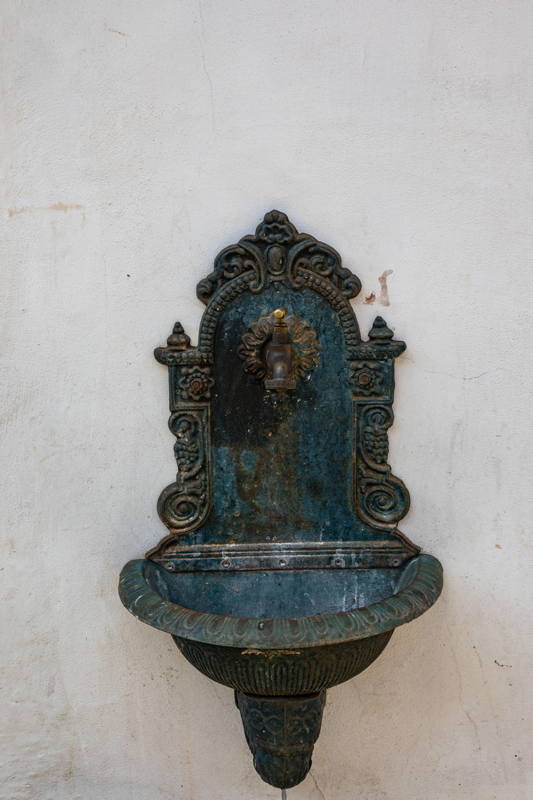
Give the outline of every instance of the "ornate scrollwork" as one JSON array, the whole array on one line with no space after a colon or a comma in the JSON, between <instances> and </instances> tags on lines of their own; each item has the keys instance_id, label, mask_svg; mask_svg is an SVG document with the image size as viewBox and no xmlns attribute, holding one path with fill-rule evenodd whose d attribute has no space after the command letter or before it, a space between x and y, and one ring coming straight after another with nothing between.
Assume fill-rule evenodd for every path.
<instances>
[{"instance_id":1,"label":"ornate scrollwork","mask_svg":"<svg viewBox=\"0 0 533 800\"><path fill-rule=\"evenodd\" d=\"M260 292L269 282L281 280L296 290L306 285L304 273L310 273L327 279L342 296L349 299L355 297L361 289L361 282L350 270L342 266L340 255L331 247L304 233L299 233L284 213L274 210L267 213L253 235L243 237L237 244L224 248L215 259L214 271L197 285L197 296L206 304L228 282L248 273L253 274L253 279L248 285L249 291Z\"/></svg>"},{"instance_id":2,"label":"ornate scrollwork","mask_svg":"<svg viewBox=\"0 0 533 800\"><path fill-rule=\"evenodd\" d=\"M267 370L263 352L266 342L271 338L274 328L275 320L272 314L262 316L250 325L247 331L243 334L241 343L238 349L238 353L243 362L244 370L261 380L265 377ZM284 320L288 328L290 339L295 349L294 370L295 377L303 378L319 364L319 344L315 332L309 322L289 314Z\"/></svg>"},{"instance_id":3,"label":"ornate scrollwork","mask_svg":"<svg viewBox=\"0 0 533 800\"><path fill-rule=\"evenodd\" d=\"M232 245L223 249L217 256L214 263L215 271L197 284L197 295L200 300L207 304L216 291L226 283L246 273L254 274L254 280L249 286L250 291L256 292L260 291L264 284L265 274L265 264L261 251L251 243L243 240L237 245Z\"/></svg>"},{"instance_id":4,"label":"ornate scrollwork","mask_svg":"<svg viewBox=\"0 0 533 800\"><path fill-rule=\"evenodd\" d=\"M361 342L351 349L349 365L349 381L352 388L354 404L355 446L354 500L358 517L376 529L393 530L409 509L409 494L403 482L393 475L387 462L388 452L388 437L387 432L393 421L392 407L394 386L394 360L405 348L404 342L393 340L393 334L382 317L376 317L366 342Z\"/></svg>"},{"instance_id":5,"label":"ornate scrollwork","mask_svg":"<svg viewBox=\"0 0 533 800\"><path fill-rule=\"evenodd\" d=\"M172 333L167 340L167 346L156 348L154 355L159 362L169 367L170 381L170 402L172 414L169 419L169 428L176 438L174 449L177 466L176 480L164 489L158 500L158 512L161 519L174 535L188 532L200 526L205 520L209 511L211 498L210 461L210 416L208 403L214 382L208 356L190 345L190 340L180 323L176 322ZM157 548L149 553L158 552Z\"/></svg>"},{"instance_id":6,"label":"ornate scrollwork","mask_svg":"<svg viewBox=\"0 0 533 800\"><path fill-rule=\"evenodd\" d=\"M357 413L358 429L356 452L356 480L355 495L357 512L361 519L374 527L388 529L395 528L399 520L404 517L409 508L409 494L403 482L392 474L390 467L387 463L388 449L388 440L387 431L393 420L393 413L390 405L367 405L359 404Z\"/></svg>"},{"instance_id":7,"label":"ornate scrollwork","mask_svg":"<svg viewBox=\"0 0 533 800\"><path fill-rule=\"evenodd\" d=\"M359 293L361 286L359 279L349 270L341 266L341 256L331 247L315 240L308 236L303 242L292 249L288 255L288 273L290 277L290 282L293 288L301 288L305 283L302 273L306 272L314 274L330 281L344 297L351 299Z\"/></svg>"},{"instance_id":8,"label":"ornate scrollwork","mask_svg":"<svg viewBox=\"0 0 533 800\"><path fill-rule=\"evenodd\" d=\"M205 519L209 508L208 483L209 485L208 408L188 408L173 413L169 420L169 428L176 438L174 449L177 466L176 481L164 489L159 498L158 505L158 512L165 525L174 531L183 533L196 527Z\"/></svg>"},{"instance_id":9,"label":"ornate scrollwork","mask_svg":"<svg viewBox=\"0 0 533 800\"><path fill-rule=\"evenodd\" d=\"M388 441L387 430L392 425L393 419L392 409L387 406L372 406L361 411L361 425L363 441L363 449L368 458L376 464L382 464L386 463L388 455Z\"/></svg>"}]
</instances>

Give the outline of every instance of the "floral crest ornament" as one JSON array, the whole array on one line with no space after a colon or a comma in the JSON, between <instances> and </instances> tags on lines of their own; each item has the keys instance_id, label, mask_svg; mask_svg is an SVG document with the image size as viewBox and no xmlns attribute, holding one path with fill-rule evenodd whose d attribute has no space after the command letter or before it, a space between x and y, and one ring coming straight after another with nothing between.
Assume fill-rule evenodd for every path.
<instances>
[{"instance_id":1,"label":"floral crest ornament","mask_svg":"<svg viewBox=\"0 0 533 800\"><path fill-rule=\"evenodd\" d=\"M184 367L182 371L182 376L178 383L181 399L197 402L204 400L209 400L211 396L211 389L214 384L214 380L210 373L210 368L201 366L194 366L190 367Z\"/></svg>"},{"instance_id":2,"label":"floral crest ornament","mask_svg":"<svg viewBox=\"0 0 533 800\"><path fill-rule=\"evenodd\" d=\"M265 214L264 220L256 227L256 238L263 241L271 244L275 243L284 244L290 243L294 241L298 235L296 228L289 220L285 213L274 210Z\"/></svg>"},{"instance_id":3,"label":"floral crest ornament","mask_svg":"<svg viewBox=\"0 0 533 800\"><path fill-rule=\"evenodd\" d=\"M382 367L379 363L357 362L352 365L351 382L358 395L367 396L378 396L383 394L385 390L385 382L386 376Z\"/></svg>"}]
</instances>

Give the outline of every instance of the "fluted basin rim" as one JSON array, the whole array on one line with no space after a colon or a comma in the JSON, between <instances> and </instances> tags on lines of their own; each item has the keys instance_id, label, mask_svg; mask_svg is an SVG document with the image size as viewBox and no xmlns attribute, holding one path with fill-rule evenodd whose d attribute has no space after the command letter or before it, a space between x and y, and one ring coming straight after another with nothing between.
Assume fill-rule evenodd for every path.
<instances>
[{"instance_id":1,"label":"fluted basin rim","mask_svg":"<svg viewBox=\"0 0 533 800\"><path fill-rule=\"evenodd\" d=\"M434 556L423 554L412 559L404 570L396 593L370 605L352 610L307 617L262 619L246 617L235 617L195 611L165 599L149 584L146 574L147 565L154 569L154 563L146 559L132 560L125 565L120 575L119 594L124 606L137 618L155 628L185 639L218 645L262 649L284 649L337 643L369 637L393 629L418 617L434 604L441 592L443 580L441 564Z\"/></svg>"}]
</instances>

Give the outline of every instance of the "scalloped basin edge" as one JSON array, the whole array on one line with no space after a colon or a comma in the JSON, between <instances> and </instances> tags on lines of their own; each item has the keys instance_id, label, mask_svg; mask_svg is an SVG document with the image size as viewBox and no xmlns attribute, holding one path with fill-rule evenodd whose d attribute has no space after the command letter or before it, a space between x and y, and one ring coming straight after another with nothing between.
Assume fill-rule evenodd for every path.
<instances>
[{"instance_id":1,"label":"scalloped basin edge","mask_svg":"<svg viewBox=\"0 0 533 800\"><path fill-rule=\"evenodd\" d=\"M339 643L368 637L389 631L418 617L434 604L440 595L443 583L442 566L436 558L426 553L413 558L404 566L390 572L396 572L398 577L395 591L390 595L363 607L312 616L263 618L230 616L226 614L216 614L187 608L164 597L168 573L156 563L146 559L132 560L125 565L120 576L119 593L124 606L140 620L158 629L187 640L229 647L267 649L287 649ZM173 573L172 578L179 582L179 574Z\"/></svg>"}]
</instances>

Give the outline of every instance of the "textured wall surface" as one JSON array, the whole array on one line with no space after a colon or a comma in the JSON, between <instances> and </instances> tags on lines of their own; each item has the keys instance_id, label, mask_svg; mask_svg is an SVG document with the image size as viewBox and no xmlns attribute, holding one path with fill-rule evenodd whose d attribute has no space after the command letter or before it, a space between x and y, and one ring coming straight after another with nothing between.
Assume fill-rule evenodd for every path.
<instances>
[{"instance_id":1,"label":"textured wall surface","mask_svg":"<svg viewBox=\"0 0 533 800\"><path fill-rule=\"evenodd\" d=\"M151 356L179 317L194 338L202 309L194 290L219 248L253 229L266 210L278 206L302 229L334 245L364 283L355 307L364 333L379 312L409 347L397 363L396 423L391 432L391 464L411 490L413 504L402 530L444 562L447 588L435 609L396 634L380 660L359 678L330 691L310 777L289 793L289 800L525 800L533 796L531 749L531 441L530 348L532 173L528 150L533 8L529 0L390 0L249 0L4 0L2 14L3 189L1 246L3 434L2 659L4 694L0 796L1 800L280 800L278 791L260 782L253 769L231 692L201 676L180 656L170 638L137 622L120 605L115 585L121 564L155 544L164 531L154 511L158 493L173 477L172 435L167 431L167 373ZM389 308L377 278L388 270Z\"/></svg>"}]
</instances>

